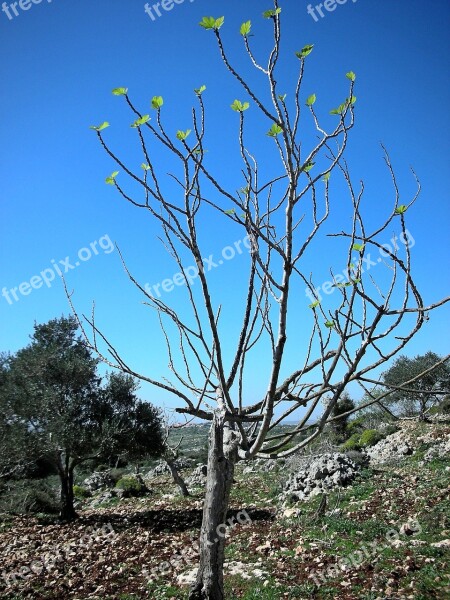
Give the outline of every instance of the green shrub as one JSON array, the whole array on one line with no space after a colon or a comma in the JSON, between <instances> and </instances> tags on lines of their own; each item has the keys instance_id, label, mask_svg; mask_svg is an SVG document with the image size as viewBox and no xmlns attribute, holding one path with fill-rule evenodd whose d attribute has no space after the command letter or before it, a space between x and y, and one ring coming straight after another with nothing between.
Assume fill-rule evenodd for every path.
<instances>
[{"instance_id":1,"label":"green shrub","mask_svg":"<svg viewBox=\"0 0 450 600\"><path fill-rule=\"evenodd\" d=\"M349 422L346 427L346 431L349 436L353 435L353 434L362 432L364 429L363 421L364 423L364 417L360 416L362 417L360 417Z\"/></svg>"},{"instance_id":2,"label":"green shrub","mask_svg":"<svg viewBox=\"0 0 450 600\"><path fill-rule=\"evenodd\" d=\"M136 477L130 476L123 476L116 484L116 488L123 490L125 492L125 496L130 497L136 497L144 495L148 492L148 489L143 482L139 481Z\"/></svg>"},{"instance_id":3,"label":"green shrub","mask_svg":"<svg viewBox=\"0 0 450 600\"><path fill-rule=\"evenodd\" d=\"M376 430L372 429L367 429L361 433L355 433L340 447L344 451L358 451L363 449L375 445L379 441L385 437L382 434Z\"/></svg>"},{"instance_id":4,"label":"green shrub","mask_svg":"<svg viewBox=\"0 0 450 600\"><path fill-rule=\"evenodd\" d=\"M83 487L78 485L74 485L73 487L73 491L75 498L81 500L91 496L91 493L87 489Z\"/></svg>"},{"instance_id":5,"label":"green shrub","mask_svg":"<svg viewBox=\"0 0 450 600\"><path fill-rule=\"evenodd\" d=\"M360 439L360 434L358 433L354 433L343 445L342 443L341 449L345 451L352 450L361 450Z\"/></svg>"},{"instance_id":6,"label":"green shrub","mask_svg":"<svg viewBox=\"0 0 450 600\"><path fill-rule=\"evenodd\" d=\"M374 445L384 437L377 430L369 429L364 431L361 435L359 439L359 443L362 448L369 447Z\"/></svg>"},{"instance_id":7,"label":"green shrub","mask_svg":"<svg viewBox=\"0 0 450 600\"><path fill-rule=\"evenodd\" d=\"M55 514L59 512L59 503L57 497L56 491L47 480L20 480L18 481L9 481L2 493L0 497L0 512L15 514L34 514L38 513Z\"/></svg>"}]
</instances>

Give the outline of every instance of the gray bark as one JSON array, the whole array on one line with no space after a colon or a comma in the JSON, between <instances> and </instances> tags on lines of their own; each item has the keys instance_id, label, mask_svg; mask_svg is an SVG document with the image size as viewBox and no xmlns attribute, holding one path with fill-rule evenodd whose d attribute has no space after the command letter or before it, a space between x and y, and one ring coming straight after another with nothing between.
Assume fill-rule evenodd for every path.
<instances>
[{"instance_id":1,"label":"gray bark","mask_svg":"<svg viewBox=\"0 0 450 600\"><path fill-rule=\"evenodd\" d=\"M224 600L223 574L225 539L224 533L230 494L237 457L237 437L233 424L224 423L223 414L217 412L214 417L210 431L206 491L200 537L200 563L195 584L191 588L189 600Z\"/></svg>"},{"instance_id":2,"label":"gray bark","mask_svg":"<svg viewBox=\"0 0 450 600\"><path fill-rule=\"evenodd\" d=\"M181 476L173 460L164 456L164 459L170 470L173 479L175 484L179 486L182 496L186 497L190 496L188 489L184 480Z\"/></svg>"}]
</instances>

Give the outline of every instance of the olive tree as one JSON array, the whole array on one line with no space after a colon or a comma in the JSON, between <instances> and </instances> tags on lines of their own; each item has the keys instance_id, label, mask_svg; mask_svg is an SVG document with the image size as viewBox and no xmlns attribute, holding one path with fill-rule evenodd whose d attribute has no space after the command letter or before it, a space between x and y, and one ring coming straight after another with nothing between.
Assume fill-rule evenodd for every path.
<instances>
[{"instance_id":1,"label":"olive tree","mask_svg":"<svg viewBox=\"0 0 450 600\"><path fill-rule=\"evenodd\" d=\"M8 476L16 470L28 462L44 459L54 467L60 478L60 518L65 521L71 521L77 517L74 507L73 483L75 469L88 460L105 458L122 453L136 459L161 454L163 449L163 435L160 411L150 404L142 402L137 396L137 382L128 375L121 373L110 374L103 385L97 371L98 361L77 334L77 321L72 317L62 317L34 327L31 343L8 359L8 369L3 371L0 386L0 409L3 416L0 429L3 435L0 444L5 446L10 466Z\"/></svg>"},{"instance_id":2,"label":"olive tree","mask_svg":"<svg viewBox=\"0 0 450 600\"><path fill-rule=\"evenodd\" d=\"M423 355L418 355L413 358L403 355L398 356L388 370L383 373L382 377L383 385L391 391L386 403L394 410L405 416L411 416L418 415L423 420L430 409L450 391L450 361L441 361L441 357L430 351ZM414 383L406 387L404 382L412 379L415 378ZM436 369L428 370L439 363Z\"/></svg>"},{"instance_id":3,"label":"olive tree","mask_svg":"<svg viewBox=\"0 0 450 600\"><path fill-rule=\"evenodd\" d=\"M215 40L224 70L242 87L242 97L224 102L223 109L236 112L235 132L227 131L223 135L234 135L243 170L231 184L216 174L225 157L222 152L223 142L208 135L208 105L206 84L197 88L189 126L172 133L164 124L164 111L169 110L160 95L151 98L152 116L135 105L126 87L114 88L113 94L122 98L135 118L132 124L144 160L141 166L129 164L120 149L108 142L108 121L92 127L116 169L107 180L124 200L160 224L164 243L182 275L185 300L182 312L141 284L121 252L128 277L158 313L172 374L171 381L158 372L135 372L91 316L78 316L88 344L108 364L172 394L179 402L178 414L210 421L208 468L200 541L200 562L196 581L190 592L190 599L223 599L224 538L217 535L217 528L225 522L236 461L289 456L317 439L328 422L347 416L356 408L333 418L333 410L349 384L360 384L365 391L376 377L380 367L402 350L425 323L428 313L449 299L425 304L413 279L407 217L421 190L416 174L417 190L407 203L401 203L397 180L387 150L383 156L392 185L392 199L379 208L379 220L368 227L363 214L364 183L354 184L344 155L355 120L355 72L346 73L346 90L329 117L322 118L325 107L316 95L304 91L304 72L314 47L307 44L292 57L292 66L298 70L290 94L279 86L277 73L282 59L281 9L277 1L263 15L273 32L273 46L264 63L253 53L250 20L240 26L243 50L258 75L266 80L266 91L261 95L251 77L244 77L229 55L223 36L224 18L205 17L200 24ZM233 288L233 321L241 323L237 333L226 323L230 301L224 287L214 286L203 258L206 254L204 239L205 215L229 228L230 233L240 230L250 251L246 262L247 284ZM322 297L318 280L310 272L312 251L321 252L330 223L334 185L345 185L347 203L339 192L339 210L349 227L335 232L329 240L336 245L330 262L331 294ZM260 399L250 398L249 385L255 370L253 354L257 350L268 359L258 369L258 381L266 380ZM174 166L169 175L179 192L165 193L166 164ZM274 429L288 417L298 420L294 428L277 433ZM366 272L374 252L383 257L376 271ZM313 140L301 138L307 122L316 130ZM386 249L394 228L403 243ZM195 265L195 283L187 265ZM250 126L259 115L260 128ZM136 185L142 189L142 196L135 196ZM339 273L333 260L341 260ZM294 356L296 366L288 372ZM71 292L67 292L74 311Z\"/></svg>"}]
</instances>

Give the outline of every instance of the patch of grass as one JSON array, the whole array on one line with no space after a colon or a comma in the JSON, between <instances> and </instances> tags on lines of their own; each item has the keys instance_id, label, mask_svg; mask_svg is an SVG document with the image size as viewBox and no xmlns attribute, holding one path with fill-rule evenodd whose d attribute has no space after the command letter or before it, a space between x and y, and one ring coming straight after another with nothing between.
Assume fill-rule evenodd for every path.
<instances>
[{"instance_id":1,"label":"patch of grass","mask_svg":"<svg viewBox=\"0 0 450 600\"><path fill-rule=\"evenodd\" d=\"M281 491L281 484L276 473L272 471L268 473L256 473L252 474L252 485L248 485L248 479L245 475L241 480L241 476L238 477L238 483L232 487L230 498L232 503L238 503L243 506L248 505L254 505L258 508L263 508L267 507L267 499L276 497Z\"/></svg>"},{"instance_id":2,"label":"patch of grass","mask_svg":"<svg viewBox=\"0 0 450 600\"><path fill-rule=\"evenodd\" d=\"M444 598L446 583L442 571L442 566L438 563L430 563L423 566L410 577L415 589L415 598L418 600L428 600Z\"/></svg>"},{"instance_id":3,"label":"patch of grass","mask_svg":"<svg viewBox=\"0 0 450 600\"><path fill-rule=\"evenodd\" d=\"M108 508L117 506L120 502L120 499L116 497L113 497L109 499L102 502L97 505L97 508Z\"/></svg>"},{"instance_id":4,"label":"patch of grass","mask_svg":"<svg viewBox=\"0 0 450 600\"><path fill-rule=\"evenodd\" d=\"M173 586L158 582L153 582L148 584L147 588L150 595L149 597L154 598L160 600L182 600L188 597L187 596L188 592L179 588Z\"/></svg>"},{"instance_id":5,"label":"patch of grass","mask_svg":"<svg viewBox=\"0 0 450 600\"><path fill-rule=\"evenodd\" d=\"M316 585L309 583L298 585L289 586L277 584L275 580L269 577L263 582L259 581L257 582L245 579L239 576L229 577L225 582L225 597L234 600L238 598L241 600L279 600L284 597L291 599L298 599L313 598ZM239 596L235 595L239 592Z\"/></svg>"},{"instance_id":6,"label":"patch of grass","mask_svg":"<svg viewBox=\"0 0 450 600\"><path fill-rule=\"evenodd\" d=\"M368 469L361 471L358 481L350 488L346 489L344 488L340 493L340 507L347 505L350 500L354 500L361 501L369 499L376 489L373 480L373 473ZM337 495L336 492L330 496L330 504Z\"/></svg>"},{"instance_id":7,"label":"patch of grass","mask_svg":"<svg viewBox=\"0 0 450 600\"><path fill-rule=\"evenodd\" d=\"M433 507L426 510L420 517L420 524L422 528L420 539L431 542L435 541L435 537L439 538L441 531L450 528L450 500L446 499L437 504Z\"/></svg>"}]
</instances>

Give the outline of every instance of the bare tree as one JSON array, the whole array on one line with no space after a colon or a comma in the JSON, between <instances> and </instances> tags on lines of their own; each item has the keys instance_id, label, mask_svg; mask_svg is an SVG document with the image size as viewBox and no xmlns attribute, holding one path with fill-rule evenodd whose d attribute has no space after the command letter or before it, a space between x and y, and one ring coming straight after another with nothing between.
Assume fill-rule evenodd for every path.
<instances>
[{"instance_id":1,"label":"bare tree","mask_svg":"<svg viewBox=\"0 0 450 600\"><path fill-rule=\"evenodd\" d=\"M180 456L180 452L179 450L183 440L183 437L180 438L177 444L173 445L170 442L170 433L180 427L175 424L171 424L166 416L165 430L163 444L164 450L162 454L162 457L166 464L170 472L174 482L179 488L183 497L189 497L190 494L184 479L180 474L177 462Z\"/></svg>"},{"instance_id":2,"label":"bare tree","mask_svg":"<svg viewBox=\"0 0 450 600\"><path fill-rule=\"evenodd\" d=\"M251 22L244 23L240 29L246 54L259 75L265 77L268 92L262 98L231 62L220 33L224 19L204 18L201 25L215 36L222 62L231 77L241 85L246 100L235 100L231 107L237 114L236 136L242 163L241 179L231 190L215 174L215 164L223 158L207 146L205 86L195 89L196 105L192 110L191 129L171 135L163 123L163 98L153 97L154 120L134 106L126 88L116 88L112 93L123 97L136 118L133 124L145 161L140 174L126 164L118 152L111 148L104 135L108 122L95 127L100 144L133 186L140 184L144 197L136 200L120 181L117 170L107 179L125 200L160 222L166 246L180 270L192 316L185 317L138 282L120 254L128 276L146 298L146 302L158 312L174 381L135 372L96 324L93 315L80 320L88 344L108 364L172 394L183 404L176 410L179 414L211 421L206 492L200 538L200 561L197 579L189 594L191 599L223 599L224 538L217 535L217 528L225 522L236 461L287 456L310 444L333 418L331 412L349 384L358 383L365 392L375 379L378 369L403 349L424 324L430 311L447 302L449 298L426 305L413 279L406 215L419 196L420 184L413 171L418 188L408 204L401 204L396 176L386 149L383 156L393 186L393 199L378 222L369 229L362 214L364 183L354 186L344 154L355 117L355 73L347 72L348 96L332 113L336 121L331 131L324 127L315 109L316 95L304 96L303 88L304 69L313 46L306 46L295 54L299 69L292 98L279 89L276 72L281 59L281 11L276 0L273 9L263 15L273 27L273 45L267 61L261 65L251 48ZM201 218L205 211L214 211L218 219L242 230L248 247L248 283L242 294L239 335L234 339L230 328L222 327L221 312L228 307L214 293L203 258ZM345 246L344 273L330 270L332 293L322 299L309 270L311 249L321 250L321 235L330 216L331 173L343 182L348 193L348 230L333 233L337 255ZM268 177L256 153L262 141L248 125L248 109L258 112L273 143L272 170L278 165L278 173ZM269 367L259 371L259 378L266 376L265 390L258 402L248 403L246 382L252 371L252 350L265 350ZM169 177L178 185L179 196L164 194L163 175L155 164L164 151L170 164L178 163ZM300 140L300 121L315 127L316 139L308 149L308 140ZM272 431L287 417L299 419L290 433ZM298 344L287 346L288 329L295 315ZM383 258L376 268L379 278L367 272L372 262L371 251ZM287 374L286 360L295 353L297 368ZM403 243L386 247L394 229ZM195 263L196 284L185 267ZM346 210L340 193L340 211ZM301 331L298 327L298 314L302 314ZM232 337L235 349L229 353Z\"/></svg>"}]
</instances>

